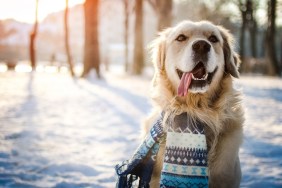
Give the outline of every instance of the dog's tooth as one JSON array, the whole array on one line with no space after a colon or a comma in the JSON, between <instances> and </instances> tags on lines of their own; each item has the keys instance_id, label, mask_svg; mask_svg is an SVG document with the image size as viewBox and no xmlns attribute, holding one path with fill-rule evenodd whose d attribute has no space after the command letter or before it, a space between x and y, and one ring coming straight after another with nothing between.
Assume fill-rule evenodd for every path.
<instances>
[{"instance_id":1,"label":"dog's tooth","mask_svg":"<svg viewBox=\"0 0 282 188\"><path fill-rule=\"evenodd\" d=\"M204 75L202 78L198 78L194 77L193 73L192 75L192 79L195 80L206 80L208 76L208 74Z\"/></svg>"},{"instance_id":2,"label":"dog's tooth","mask_svg":"<svg viewBox=\"0 0 282 188\"><path fill-rule=\"evenodd\" d=\"M206 75L205 75L201 78L199 79L202 80L206 80L208 75L207 73Z\"/></svg>"}]
</instances>

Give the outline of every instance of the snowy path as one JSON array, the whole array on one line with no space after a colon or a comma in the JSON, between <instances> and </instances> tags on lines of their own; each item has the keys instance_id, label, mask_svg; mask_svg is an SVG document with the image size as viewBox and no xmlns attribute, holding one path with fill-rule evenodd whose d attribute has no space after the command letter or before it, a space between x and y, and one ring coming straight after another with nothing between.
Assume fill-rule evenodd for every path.
<instances>
[{"instance_id":1,"label":"snowy path","mask_svg":"<svg viewBox=\"0 0 282 188\"><path fill-rule=\"evenodd\" d=\"M138 144L139 133L134 130L140 130L140 121L150 112L149 95L149 79L109 74L102 81L74 80L63 74L50 74L44 73L31 75L23 73L6 72L0 74L0 187L106 187L113 188L115 179L114 165L130 156ZM246 137L244 145L241 151L241 158L243 177L242 187L282 187L282 80L270 78L250 78L246 77L236 85L245 92L244 102L247 114Z\"/></svg>"}]
</instances>

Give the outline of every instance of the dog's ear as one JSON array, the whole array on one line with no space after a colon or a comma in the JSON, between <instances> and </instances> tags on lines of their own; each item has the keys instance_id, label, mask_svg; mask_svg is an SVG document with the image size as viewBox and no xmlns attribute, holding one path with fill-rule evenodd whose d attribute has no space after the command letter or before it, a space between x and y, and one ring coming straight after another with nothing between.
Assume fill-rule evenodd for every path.
<instances>
[{"instance_id":1,"label":"dog's ear","mask_svg":"<svg viewBox=\"0 0 282 188\"><path fill-rule=\"evenodd\" d=\"M166 46L167 36L170 31L170 28L168 28L161 32L160 32L158 37L153 41L149 47L151 49L152 53L152 60L155 67L156 68L160 70L164 70L165 61L166 55Z\"/></svg>"},{"instance_id":2,"label":"dog's ear","mask_svg":"<svg viewBox=\"0 0 282 188\"><path fill-rule=\"evenodd\" d=\"M224 28L219 26L219 29L223 39L223 49L225 64L225 72L231 74L233 77L238 78L239 78L239 73L238 69L241 62L239 56L233 49L232 42L233 44L233 38L231 34L225 29Z\"/></svg>"}]
</instances>

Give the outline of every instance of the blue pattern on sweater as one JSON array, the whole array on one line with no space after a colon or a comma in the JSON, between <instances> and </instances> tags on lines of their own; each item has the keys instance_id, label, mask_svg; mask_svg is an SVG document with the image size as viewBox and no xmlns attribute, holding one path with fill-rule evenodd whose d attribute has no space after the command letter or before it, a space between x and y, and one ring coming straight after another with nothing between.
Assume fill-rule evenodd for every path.
<instances>
[{"instance_id":1,"label":"blue pattern on sweater","mask_svg":"<svg viewBox=\"0 0 282 188\"><path fill-rule=\"evenodd\" d=\"M201 176L186 176L167 174L169 173L162 173L166 176L162 176L161 180L162 184L159 186L162 188L201 188L207 188L208 186L208 178Z\"/></svg>"},{"instance_id":2,"label":"blue pattern on sweater","mask_svg":"<svg viewBox=\"0 0 282 188\"><path fill-rule=\"evenodd\" d=\"M169 129L167 133L163 132L162 117L155 123L150 132L135 152L132 158L115 167L118 178L116 186L118 188L130 188L134 187L143 188L149 188L152 173L155 162L155 157L159 149L159 143L164 139L168 139L165 151L165 155L163 169L161 175L160 187L173 188L171 187L178 188L187 187L204 188L208 187L208 175L207 150L203 123L197 124L193 126L188 125L182 120L187 120L187 113L184 113L174 118L174 123L169 125Z\"/></svg>"}]
</instances>

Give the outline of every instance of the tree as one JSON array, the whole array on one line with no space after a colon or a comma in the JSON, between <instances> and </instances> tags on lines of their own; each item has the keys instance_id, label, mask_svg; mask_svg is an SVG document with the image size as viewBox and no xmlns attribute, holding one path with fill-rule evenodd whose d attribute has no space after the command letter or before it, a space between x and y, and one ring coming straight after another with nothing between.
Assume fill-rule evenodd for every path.
<instances>
[{"instance_id":1,"label":"tree","mask_svg":"<svg viewBox=\"0 0 282 188\"><path fill-rule=\"evenodd\" d=\"M127 0L122 1L124 2L124 17L125 15L124 24L124 35L125 51L125 72L128 72L129 67L128 56L128 36L129 32L128 34L129 24L129 1Z\"/></svg>"},{"instance_id":2,"label":"tree","mask_svg":"<svg viewBox=\"0 0 282 188\"><path fill-rule=\"evenodd\" d=\"M143 40L143 0L135 0L135 21L134 50L133 74L138 74L138 75L142 73L144 66L144 61ZM148 0L148 1L156 12L158 16L158 29L159 31L167 27L171 26L172 18L172 5L173 1L171 0Z\"/></svg>"},{"instance_id":3,"label":"tree","mask_svg":"<svg viewBox=\"0 0 282 188\"><path fill-rule=\"evenodd\" d=\"M273 76L282 74L281 73L281 68L278 63L278 61L276 55L275 40L276 30L275 26L276 14L276 9L277 1L275 0L268 0L268 7L267 11L268 15L268 23L266 33L266 38L265 45L266 43L265 53L267 64L267 74Z\"/></svg>"},{"instance_id":4,"label":"tree","mask_svg":"<svg viewBox=\"0 0 282 188\"><path fill-rule=\"evenodd\" d=\"M35 40L37 35L38 25L38 0L36 0L35 15L35 21L33 30L30 34L30 42L29 49L30 59L32 70L35 70L36 66L36 61L35 44Z\"/></svg>"},{"instance_id":5,"label":"tree","mask_svg":"<svg viewBox=\"0 0 282 188\"><path fill-rule=\"evenodd\" d=\"M256 48L257 44L256 42L257 24L256 20L254 16L254 12L256 8L255 3L255 2L251 0L247 0L244 2L241 1L243 0L239 0L239 9L241 13L242 21L240 39L240 55L243 60L245 57L245 34L246 30L248 30L250 34L250 40L252 57L257 57L257 50ZM244 72L246 72L247 66L246 64L242 64L241 70Z\"/></svg>"},{"instance_id":6,"label":"tree","mask_svg":"<svg viewBox=\"0 0 282 188\"><path fill-rule=\"evenodd\" d=\"M72 77L76 76L75 75L73 68L73 64L70 50L69 42L69 38L68 21L68 10L69 12L68 5L68 0L66 0L66 4L64 16L64 20L65 36L65 45L67 57L67 61L69 65L69 67Z\"/></svg>"},{"instance_id":7,"label":"tree","mask_svg":"<svg viewBox=\"0 0 282 188\"><path fill-rule=\"evenodd\" d=\"M133 70L133 74L139 75L142 73L144 65L144 60L143 41L143 0L135 0L135 25L134 32L135 30L134 41L134 57Z\"/></svg>"},{"instance_id":8,"label":"tree","mask_svg":"<svg viewBox=\"0 0 282 188\"><path fill-rule=\"evenodd\" d=\"M100 56L99 51L98 30L98 14L99 0L85 0L84 6L85 22L85 35L84 56L84 67L83 72L81 76L83 77L87 76L92 69L95 69L97 77L97 78L101 78L100 71Z\"/></svg>"},{"instance_id":9,"label":"tree","mask_svg":"<svg viewBox=\"0 0 282 188\"><path fill-rule=\"evenodd\" d=\"M171 0L148 0L152 7L155 11L157 15L158 19L158 31L160 31L166 28L171 26L172 22L172 15L173 1Z\"/></svg>"}]
</instances>

